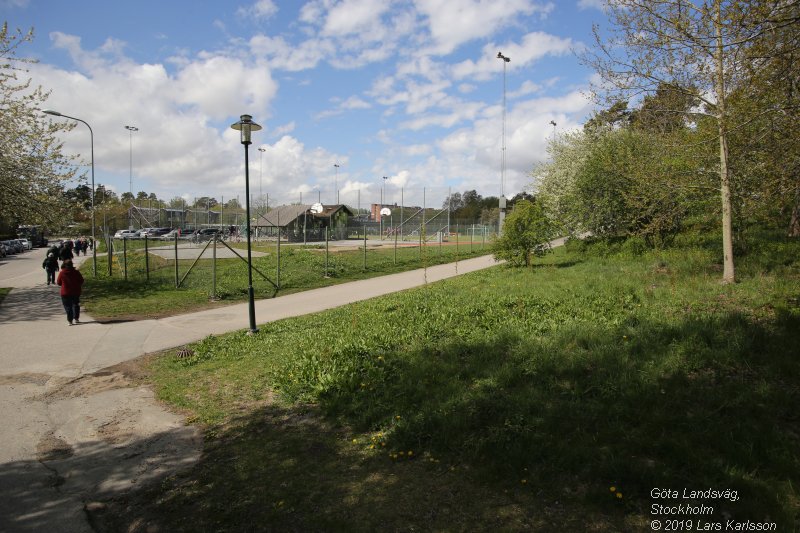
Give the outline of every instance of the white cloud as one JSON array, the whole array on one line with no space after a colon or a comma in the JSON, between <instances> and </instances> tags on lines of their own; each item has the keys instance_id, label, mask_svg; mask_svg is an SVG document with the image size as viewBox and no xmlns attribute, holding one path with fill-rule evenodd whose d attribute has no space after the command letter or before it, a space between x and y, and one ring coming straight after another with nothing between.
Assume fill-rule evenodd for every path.
<instances>
[{"instance_id":1,"label":"white cloud","mask_svg":"<svg viewBox=\"0 0 800 533\"><path fill-rule=\"evenodd\" d=\"M269 102L277 93L277 84L272 80L269 69L264 65L245 65L241 60L224 56L210 56L185 67L177 75L174 88L176 101L183 104L196 105L207 116L213 119L221 119L247 112L255 116L264 116L266 112L265 102Z\"/></svg>"},{"instance_id":2,"label":"white cloud","mask_svg":"<svg viewBox=\"0 0 800 533\"><path fill-rule=\"evenodd\" d=\"M526 34L520 43L507 43L503 44L489 43L483 47L483 52L477 61L467 60L452 66L452 74L455 79L471 78L477 80L486 80L497 74L501 70L502 60L497 58L498 51L512 60L505 65L510 70L516 70L526 66L548 55L560 56L568 54L578 45L570 38L562 38L542 32L534 32Z\"/></svg>"},{"instance_id":3,"label":"white cloud","mask_svg":"<svg viewBox=\"0 0 800 533\"><path fill-rule=\"evenodd\" d=\"M278 11L278 6L271 0L257 0L255 3L248 7L240 7L237 11L237 15L243 18L251 17L258 19L267 19L275 15Z\"/></svg>"},{"instance_id":4,"label":"white cloud","mask_svg":"<svg viewBox=\"0 0 800 533\"><path fill-rule=\"evenodd\" d=\"M296 46L289 43L282 37L271 37L263 35L256 35L250 39L249 44L251 51L258 57L263 57L268 60L270 68L293 72L311 69L315 67L328 56L334 53L335 48L332 42L321 39L314 39L308 40Z\"/></svg>"},{"instance_id":5,"label":"white cloud","mask_svg":"<svg viewBox=\"0 0 800 533\"><path fill-rule=\"evenodd\" d=\"M381 17L392 5L384 0L343 0L329 8L323 27L323 34L331 36L342 36L357 33L368 32L372 29L381 26Z\"/></svg>"},{"instance_id":6,"label":"white cloud","mask_svg":"<svg viewBox=\"0 0 800 533\"><path fill-rule=\"evenodd\" d=\"M449 54L465 42L490 36L500 28L512 23L522 15L529 15L536 12L546 14L553 9L552 3L542 5L530 0L415 0L414 2L419 12L425 15L433 43L432 52L441 55Z\"/></svg>"}]
</instances>

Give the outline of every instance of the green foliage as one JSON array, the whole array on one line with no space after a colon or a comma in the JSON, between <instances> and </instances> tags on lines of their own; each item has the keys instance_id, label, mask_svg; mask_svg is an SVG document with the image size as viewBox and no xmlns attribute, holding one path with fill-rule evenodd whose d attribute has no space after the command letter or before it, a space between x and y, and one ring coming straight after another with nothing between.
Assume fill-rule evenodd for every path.
<instances>
[{"instance_id":1,"label":"green foliage","mask_svg":"<svg viewBox=\"0 0 800 533\"><path fill-rule=\"evenodd\" d=\"M800 338L800 267L797 243L766 238L758 252L742 257L741 281L736 285L720 286L715 277L716 238L695 246L643 253L639 244L614 243L618 251L598 258L559 250L538 267L534 281L530 270L500 268L310 316L267 324L256 337L241 333L206 339L194 347L198 355L188 361L162 360L158 368L159 394L213 425L241 415L241 405L261 402L266 394L276 390L283 402L313 403L369 444L369 435L380 434L387 447L364 452L392 460L398 450L413 450L418 455L441 457L449 464L468 464L497 479L528 478L533 486L584 487L565 505L579 513L595 505L609 512L601 496L612 485L624 487L626 517L648 519L651 487L691 485L731 488L742 498L732 506L722 501L716 512L735 512L738 519L771 519L790 525L796 517L797 496L788 480L800 479L800 468L795 451L800 445L794 407L800 400L800 368L795 354ZM626 245L641 253L631 260Z\"/></svg>"},{"instance_id":2,"label":"green foliage","mask_svg":"<svg viewBox=\"0 0 800 533\"><path fill-rule=\"evenodd\" d=\"M6 22L0 28L0 132L0 217L13 225L22 224L45 224L51 227L64 218L66 207L61 199L62 185L73 179L76 173L73 159L62 154L62 145L57 138L59 132L69 130L75 127L67 122L47 120L41 112L50 94L40 87L32 87L30 78L26 79L26 65L34 61L17 56L19 49L33 39L33 32L10 31Z\"/></svg>"},{"instance_id":3,"label":"green foliage","mask_svg":"<svg viewBox=\"0 0 800 533\"><path fill-rule=\"evenodd\" d=\"M529 266L531 261L531 256L542 257L550 250L550 241L557 236L555 227L546 214L541 204L524 200L519 200L505 221L501 236L495 242L492 249L496 258L508 260L511 264Z\"/></svg>"}]
</instances>

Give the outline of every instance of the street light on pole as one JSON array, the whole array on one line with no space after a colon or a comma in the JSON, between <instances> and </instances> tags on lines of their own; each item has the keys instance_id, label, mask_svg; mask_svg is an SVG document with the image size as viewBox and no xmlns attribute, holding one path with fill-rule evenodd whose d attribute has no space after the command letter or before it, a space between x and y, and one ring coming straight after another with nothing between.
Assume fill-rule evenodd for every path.
<instances>
[{"instance_id":1,"label":"street light on pole","mask_svg":"<svg viewBox=\"0 0 800 533\"><path fill-rule=\"evenodd\" d=\"M336 170L335 182L336 200L335 202L337 206L339 204L339 200L338 179L338 173L340 166L338 163L335 163L334 166Z\"/></svg>"},{"instance_id":2,"label":"street light on pole","mask_svg":"<svg viewBox=\"0 0 800 533\"><path fill-rule=\"evenodd\" d=\"M260 152L259 156L260 160L259 185L259 208L263 210L263 192L262 187L263 165L263 153L267 150L264 148L259 146L258 151Z\"/></svg>"},{"instance_id":3,"label":"street light on pole","mask_svg":"<svg viewBox=\"0 0 800 533\"><path fill-rule=\"evenodd\" d=\"M97 278L97 255L96 257L97 243L95 233L95 175L94 168L93 131L90 125L84 120L74 117L68 116L53 110L43 110L43 113L54 116L61 117L77 121L86 125L90 132L91 152L91 181L92 185L91 204L91 218L92 240L93 262L93 276Z\"/></svg>"},{"instance_id":4,"label":"street light on pole","mask_svg":"<svg viewBox=\"0 0 800 533\"><path fill-rule=\"evenodd\" d=\"M501 232L504 223L506 204L505 191L506 151L505 137L506 115L506 65L510 62L510 58L498 51L497 58L503 60L503 89L502 112L502 127L501 150L501 195L499 201L499 225L498 232Z\"/></svg>"},{"instance_id":5,"label":"street light on pole","mask_svg":"<svg viewBox=\"0 0 800 533\"><path fill-rule=\"evenodd\" d=\"M249 166L249 159L248 150L251 143L251 133L262 129L262 127L252 121L252 115L240 115L240 121L231 125L232 129L240 131L240 137L241 143L244 147L245 157L246 215L247 251L248 276L249 315L250 335L255 334L257 331L255 320L254 293L252 279L251 231L250 218Z\"/></svg>"},{"instance_id":6,"label":"street light on pole","mask_svg":"<svg viewBox=\"0 0 800 533\"><path fill-rule=\"evenodd\" d=\"M379 209L380 215L380 228L381 233L380 237L381 241L383 238L383 234L382 225L383 215L382 211L384 207L385 199L385 192L386 180L390 178L383 176L383 187L381 197L381 204Z\"/></svg>"},{"instance_id":7,"label":"street light on pole","mask_svg":"<svg viewBox=\"0 0 800 533\"><path fill-rule=\"evenodd\" d=\"M132 160L132 136L133 132L137 132L140 130L136 127L127 125L123 127L129 131L129 162L130 160L129 166L130 170L129 179L129 192L133 198L132 187L132 167L133 169Z\"/></svg>"}]
</instances>

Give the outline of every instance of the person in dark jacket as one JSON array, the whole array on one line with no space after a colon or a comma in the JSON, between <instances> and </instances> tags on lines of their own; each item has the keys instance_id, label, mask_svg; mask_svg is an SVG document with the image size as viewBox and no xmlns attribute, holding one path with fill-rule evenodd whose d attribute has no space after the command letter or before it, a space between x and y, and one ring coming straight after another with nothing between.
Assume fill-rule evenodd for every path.
<instances>
[{"instance_id":1,"label":"person in dark jacket","mask_svg":"<svg viewBox=\"0 0 800 533\"><path fill-rule=\"evenodd\" d=\"M84 280L80 272L74 268L71 259L67 259L63 263L56 282L61 288L60 294L64 308L66 312L69 325L79 324L80 312L80 297Z\"/></svg>"},{"instance_id":2,"label":"person in dark jacket","mask_svg":"<svg viewBox=\"0 0 800 533\"><path fill-rule=\"evenodd\" d=\"M65 241L59 250L58 258L62 261L70 260L71 261L74 256L72 250L71 241Z\"/></svg>"},{"instance_id":3,"label":"person in dark jacket","mask_svg":"<svg viewBox=\"0 0 800 533\"><path fill-rule=\"evenodd\" d=\"M46 270L47 276L47 285L54 284L56 283L56 273L58 270L58 260L54 253L49 252L47 256L44 260L42 266Z\"/></svg>"}]
</instances>

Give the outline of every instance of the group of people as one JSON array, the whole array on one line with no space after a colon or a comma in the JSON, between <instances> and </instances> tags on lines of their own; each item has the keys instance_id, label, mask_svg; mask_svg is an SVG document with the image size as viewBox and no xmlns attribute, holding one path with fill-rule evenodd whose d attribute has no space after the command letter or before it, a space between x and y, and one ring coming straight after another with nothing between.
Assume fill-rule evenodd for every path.
<instances>
[{"instance_id":1,"label":"group of people","mask_svg":"<svg viewBox=\"0 0 800 533\"><path fill-rule=\"evenodd\" d=\"M73 258L82 251L86 254L87 249L92 249L93 243L91 239L82 238L73 240L65 240L59 245L54 245L49 249L42 266L47 274L47 285L55 284L61 287L60 292L62 303L67 315L68 325L80 324L80 297L84 280L82 274L73 266ZM59 272L59 261L61 261L61 268Z\"/></svg>"}]
</instances>

